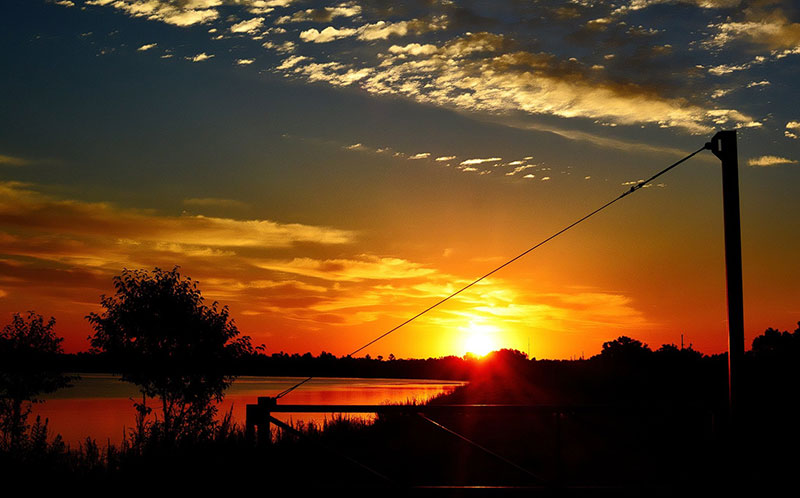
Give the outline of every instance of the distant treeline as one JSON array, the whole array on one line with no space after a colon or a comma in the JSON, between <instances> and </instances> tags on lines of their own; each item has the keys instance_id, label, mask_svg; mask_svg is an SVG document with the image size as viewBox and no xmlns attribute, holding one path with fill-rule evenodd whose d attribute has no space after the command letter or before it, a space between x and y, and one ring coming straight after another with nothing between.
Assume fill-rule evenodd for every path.
<instances>
[{"instance_id":1,"label":"distant treeline","mask_svg":"<svg viewBox=\"0 0 800 498\"><path fill-rule=\"evenodd\" d=\"M694 349L665 345L655 350L638 340L623 336L604 344L600 353L588 359L570 360L546 360L532 359L520 351L505 349L490 354L483 358L451 356L421 359L372 358L368 355L362 358L338 357L325 351L318 355L277 353L269 354L256 350L231 360L225 368L231 375L405 378L460 380L492 386L481 401L488 402L495 398L507 401L512 398L529 401L560 403L601 402L627 399L645 401L651 398L695 400L717 404L725 404L727 376L727 354L706 355ZM745 357L745 376L752 397L764 397L786 387L785 383L800 380L800 322L793 333L771 329L755 339ZM117 373L119 361L105 353L62 354L55 360L62 371Z\"/></svg>"}]
</instances>

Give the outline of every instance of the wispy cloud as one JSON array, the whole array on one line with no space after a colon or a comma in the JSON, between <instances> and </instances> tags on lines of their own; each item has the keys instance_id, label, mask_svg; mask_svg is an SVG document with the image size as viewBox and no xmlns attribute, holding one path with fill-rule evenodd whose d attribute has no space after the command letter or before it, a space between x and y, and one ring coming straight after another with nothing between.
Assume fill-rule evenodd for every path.
<instances>
[{"instance_id":1,"label":"wispy cloud","mask_svg":"<svg viewBox=\"0 0 800 498\"><path fill-rule=\"evenodd\" d=\"M51 234L58 234L144 241L182 246L217 247L290 247L299 241L322 244L345 244L353 241L355 233L344 230L300 224L282 223L266 220L240 220L196 215L172 216L155 214L147 211L123 209L108 203L91 203L51 197L37 192L25 184L6 182L0 185L0 223L20 230L33 231L41 230ZM227 202L217 199L188 199L188 205L207 206Z\"/></svg>"},{"instance_id":2,"label":"wispy cloud","mask_svg":"<svg viewBox=\"0 0 800 498\"><path fill-rule=\"evenodd\" d=\"M7 166L24 166L32 163L30 160L18 157L0 154L0 165Z\"/></svg>"},{"instance_id":3,"label":"wispy cloud","mask_svg":"<svg viewBox=\"0 0 800 498\"><path fill-rule=\"evenodd\" d=\"M789 164L797 164L799 161L776 156L767 155L756 158L752 158L748 160L748 166L759 166L763 167L774 166Z\"/></svg>"},{"instance_id":4,"label":"wispy cloud","mask_svg":"<svg viewBox=\"0 0 800 498\"><path fill-rule=\"evenodd\" d=\"M238 23L234 24L230 27L230 31L234 33L246 33L251 34L256 32L264 23L265 17L255 17L250 19L242 21Z\"/></svg>"},{"instance_id":5,"label":"wispy cloud","mask_svg":"<svg viewBox=\"0 0 800 498\"><path fill-rule=\"evenodd\" d=\"M348 281L395 279L415 278L432 274L434 270L403 259L397 258L363 255L358 259L345 259L319 260L308 258L297 258L287 261L262 261L254 263L260 268L318 278L325 280Z\"/></svg>"},{"instance_id":6,"label":"wispy cloud","mask_svg":"<svg viewBox=\"0 0 800 498\"><path fill-rule=\"evenodd\" d=\"M466 166L478 165L479 164L497 162L503 159L499 157L493 157L489 158L478 158L466 159L459 164Z\"/></svg>"},{"instance_id":7,"label":"wispy cloud","mask_svg":"<svg viewBox=\"0 0 800 498\"><path fill-rule=\"evenodd\" d=\"M340 17L354 17L361 13L362 10L360 6L354 2L342 3L336 6L302 10L296 12L290 16L284 16L276 20L276 24L281 24L289 22L305 22L309 21L318 22L329 22L335 18Z\"/></svg>"},{"instance_id":8,"label":"wispy cloud","mask_svg":"<svg viewBox=\"0 0 800 498\"><path fill-rule=\"evenodd\" d=\"M215 55L213 54L207 54L204 52L191 57L186 57L186 59L191 61L194 62L200 62L215 57Z\"/></svg>"},{"instance_id":9,"label":"wispy cloud","mask_svg":"<svg viewBox=\"0 0 800 498\"><path fill-rule=\"evenodd\" d=\"M216 8L222 4L222 0L190 0L178 2L172 2L165 0L88 0L85 5L94 6L109 6L121 10L134 17L144 17L151 20L156 20L179 26L187 26L205 23L218 18L220 14Z\"/></svg>"}]
</instances>

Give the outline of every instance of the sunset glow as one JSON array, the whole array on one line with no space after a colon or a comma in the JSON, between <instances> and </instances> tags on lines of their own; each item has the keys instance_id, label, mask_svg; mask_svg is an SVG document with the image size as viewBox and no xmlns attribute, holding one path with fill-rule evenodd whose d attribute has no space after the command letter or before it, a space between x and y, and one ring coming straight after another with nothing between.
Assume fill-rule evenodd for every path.
<instances>
[{"instance_id":1,"label":"sunset glow","mask_svg":"<svg viewBox=\"0 0 800 498\"><path fill-rule=\"evenodd\" d=\"M0 147L0 319L29 309L55 318L67 352L88 350L88 314L99 310L100 295L113 293L112 278L126 268L174 268L197 281L205 299L227 306L240 331L267 352L348 354L703 145L718 129L737 129L740 170L746 343L769 327L793 330L799 313L800 115L797 100L800 12L792 2L683 1L555 2L391 2L255 1L11 0L0 6L3 75ZM364 350L360 355L426 358L530 346L531 356L556 359L598 354L604 342L625 334L654 346L684 340L710 355L728 347L719 160L706 150L649 185Z\"/></svg>"},{"instance_id":2,"label":"sunset glow","mask_svg":"<svg viewBox=\"0 0 800 498\"><path fill-rule=\"evenodd\" d=\"M484 356L489 353L500 348L497 335L498 331L495 327L485 324L481 324L472 322L462 331L465 336L464 343L464 349L465 353L469 353L476 356Z\"/></svg>"}]
</instances>

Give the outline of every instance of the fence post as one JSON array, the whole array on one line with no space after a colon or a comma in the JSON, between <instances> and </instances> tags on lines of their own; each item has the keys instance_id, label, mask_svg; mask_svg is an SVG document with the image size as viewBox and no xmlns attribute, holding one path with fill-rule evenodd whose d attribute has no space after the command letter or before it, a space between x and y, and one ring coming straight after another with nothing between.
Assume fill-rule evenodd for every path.
<instances>
[{"instance_id":1,"label":"fence post","mask_svg":"<svg viewBox=\"0 0 800 498\"><path fill-rule=\"evenodd\" d=\"M258 426L258 433L257 435L259 444L271 444L271 429L270 422L271 408L277 405L277 398L273 397L258 397L258 402L257 406L259 410L259 414L261 422Z\"/></svg>"}]
</instances>

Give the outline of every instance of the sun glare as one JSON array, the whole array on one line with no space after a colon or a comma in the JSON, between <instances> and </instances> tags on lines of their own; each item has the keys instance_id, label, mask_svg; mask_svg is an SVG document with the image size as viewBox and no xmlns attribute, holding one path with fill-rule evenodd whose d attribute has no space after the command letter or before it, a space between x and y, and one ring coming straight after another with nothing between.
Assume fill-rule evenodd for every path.
<instances>
[{"instance_id":1,"label":"sun glare","mask_svg":"<svg viewBox=\"0 0 800 498\"><path fill-rule=\"evenodd\" d=\"M497 331L496 327L489 325L472 322L461 330L464 335L464 352L479 356L484 356L498 348L496 335Z\"/></svg>"}]
</instances>

